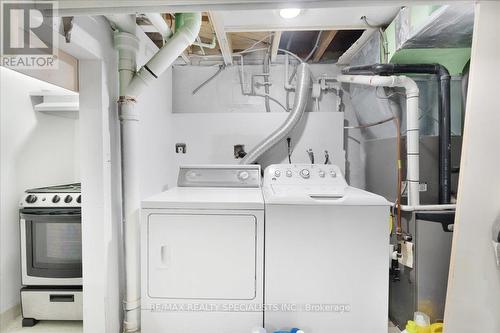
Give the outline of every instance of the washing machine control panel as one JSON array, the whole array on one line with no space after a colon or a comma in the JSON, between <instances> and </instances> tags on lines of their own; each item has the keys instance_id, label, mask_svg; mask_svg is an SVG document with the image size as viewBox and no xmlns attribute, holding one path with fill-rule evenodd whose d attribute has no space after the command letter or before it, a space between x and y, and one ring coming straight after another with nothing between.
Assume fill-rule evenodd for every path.
<instances>
[{"instance_id":1,"label":"washing machine control panel","mask_svg":"<svg viewBox=\"0 0 500 333\"><path fill-rule=\"evenodd\" d=\"M277 164L268 166L264 173L264 177L263 188L269 190L277 196L319 196L342 197L345 191L348 186L339 167L335 165L305 164Z\"/></svg>"},{"instance_id":2,"label":"washing machine control panel","mask_svg":"<svg viewBox=\"0 0 500 333\"><path fill-rule=\"evenodd\" d=\"M178 182L178 187L250 187L252 188L261 186L261 170L259 165L192 165L190 166L181 166L179 171Z\"/></svg>"},{"instance_id":3,"label":"washing machine control panel","mask_svg":"<svg viewBox=\"0 0 500 333\"><path fill-rule=\"evenodd\" d=\"M264 184L302 184L300 183L309 184L317 183L326 184L344 184L345 180L339 167L335 165L287 164L282 164L278 165L272 165L265 169Z\"/></svg>"}]
</instances>

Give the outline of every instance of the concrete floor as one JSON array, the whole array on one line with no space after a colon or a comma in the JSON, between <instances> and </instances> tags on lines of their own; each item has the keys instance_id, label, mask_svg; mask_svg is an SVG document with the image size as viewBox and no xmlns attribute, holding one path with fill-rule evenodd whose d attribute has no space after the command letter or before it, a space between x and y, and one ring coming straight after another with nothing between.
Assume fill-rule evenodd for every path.
<instances>
[{"instance_id":1,"label":"concrete floor","mask_svg":"<svg viewBox=\"0 0 500 333\"><path fill-rule=\"evenodd\" d=\"M30 333L28 332L37 333L83 333L83 325L82 321L42 321L38 322L35 326L31 327L22 327L21 323L23 318L17 317L13 322L8 325L2 333Z\"/></svg>"},{"instance_id":2,"label":"concrete floor","mask_svg":"<svg viewBox=\"0 0 500 333\"><path fill-rule=\"evenodd\" d=\"M389 322L388 333L401 333L401 332L390 320Z\"/></svg>"},{"instance_id":3,"label":"concrete floor","mask_svg":"<svg viewBox=\"0 0 500 333\"><path fill-rule=\"evenodd\" d=\"M29 327L23 328L21 325L22 318L18 316L18 318L6 327L6 329L1 333L27 333L31 332L36 333L83 333L83 325L81 321L41 321L33 327ZM389 321L388 333L400 333L401 331L390 322Z\"/></svg>"}]
</instances>

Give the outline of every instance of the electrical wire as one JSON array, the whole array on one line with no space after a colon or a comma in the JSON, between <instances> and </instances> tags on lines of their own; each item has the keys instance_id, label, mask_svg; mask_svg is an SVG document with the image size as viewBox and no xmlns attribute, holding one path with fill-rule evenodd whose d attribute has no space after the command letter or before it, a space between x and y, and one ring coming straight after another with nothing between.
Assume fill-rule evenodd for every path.
<instances>
[{"instance_id":1,"label":"electrical wire","mask_svg":"<svg viewBox=\"0 0 500 333\"><path fill-rule=\"evenodd\" d=\"M384 57L383 62L386 63L388 62L388 57L389 53L388 48L388 42L385 33L379 25L374 25L369 23L367 18L366 16L362 16L361 18L368 27L373 29L377 29L382 39L382 46L384 54Z\"/></svg>"},{"instance_id":2,"label":"electrical wire","mask_svg":"<svg viewBox=\"0 0 500 333\"><path fill-rule=\"evenodd\" d=\"M396 234L399 238L402 232L401 225L401 210L402 192L403 192L401 184L402 184L402 170L401 147L401 137L400 120L398 116L394 114L392 117L385 120L370 124L363 125L356 127L351 128L364 128L368 127L382 124L391 120L395 121L396 133L396 157L397 179L397 186L396 190L397 196L396 201L394 207L396 210L397 219L396 230ZM378 86L375 92L376 97L380 99L385 99L391 102L391 97L402 93L399 92L393 92L392 94L381 96L378 93Z\"/></svg>"},{"instance_id":3,"label":"electrical wire","mask_svg":"<svg viewBox=\"0 0 500 333\"><path fill-rule=\"evenodd\" d=\"M271 95L261 94L251 94L248 96L252 96L263 97L263 98L267 97L272 101L274 102L282 108L283 108L284 111L288 112L288 111L284 105L276 99L270 96Z\"/></svg>"},{"instance_id":4,"label":"electrical wire","mask_svg":"<svg viewBox=\"0 0 500 333\"><path fill-rule=\"evenodd\" d=\"M192 91L193 96L194 95L202 88L211 81L223 71L226 67L225 65L219 65L219 68L216 73L215 73L203 82L196 88Z\"/></svg>"},{"instance_id":5,"label":"electrical wire","mask_svg":"<svg viewBox=\"0 0 500 333\"><path fill-rule=\"evenodd\" d=\"M304 62L305 62L309 61L312 56L319 46L319 42L322 34L322 31L319 31L317 36L315 44L310 52L306 57L304 60Z\"/></svg>"},{"instance_id":6,"label":"electrical wire","mask_svg":"<svg viewBox=\"0 0 500 333\"><path fill-rule=\"evenodd\" d=\"M274 36L274 33L272 33L267 35L261 39L257 41L249 47L240 52L244 53L245 52L249 52L247 51L251 50L257 45L263 42L270 37ZM265 44L269 44L271 43L267 43Z\"/></svg>"},{"instance_id":7,"label":"electrical wire","mask_svg":"<svg viewBox=\"0 0 500 333\"><path fill-rule=\"evenodd\" d=\"M361 125L357 126L345 126L344 129L359 129L366 128L370 127L375 126L386 123L395 119L395 116L392 116L392 117L379 121L371 123Z\"/></svg>"}]
</instances>

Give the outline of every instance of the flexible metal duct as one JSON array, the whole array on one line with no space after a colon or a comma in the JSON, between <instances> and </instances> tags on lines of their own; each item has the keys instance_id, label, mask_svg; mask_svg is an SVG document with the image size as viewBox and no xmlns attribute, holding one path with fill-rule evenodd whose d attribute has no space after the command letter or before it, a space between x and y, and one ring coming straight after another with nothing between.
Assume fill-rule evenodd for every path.
<instances>
[{"instance_id":1,"label":"flexible metal duct","mask_svg":"<svg viewBox=\"0 0 500 333\"><path fill-rule=\"evenodd\" d=\"M283 124L279 127L265 139L261 142L241 160L240 164L250 164L254 163L266 152L286 136L297 124L301 118L304 112L310 95L311 79L311 75L309 67L306 63L301 63L297 69L297 79L294 105L289 115Z\"/></svg>"}]
</instances>

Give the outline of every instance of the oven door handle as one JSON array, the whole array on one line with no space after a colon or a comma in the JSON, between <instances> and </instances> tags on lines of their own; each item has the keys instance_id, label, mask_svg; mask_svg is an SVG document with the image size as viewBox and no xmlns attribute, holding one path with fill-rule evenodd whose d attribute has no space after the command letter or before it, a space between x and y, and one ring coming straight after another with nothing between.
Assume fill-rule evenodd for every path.
<instances>
[{"instance_id":1,"label":"oven door handle","mask_svg":"<svg viewBox=\"0 0 500 333\"><path fill-rule=\"evenodd\" d=\"M56 302L60 303L61 302L67 303L65 302L74 302L74 294L50 294L49 297L49 301L54 303Z\"/></svg>"},{"instance_id":2,"label":"oven door handle","mask_svg":"<svg viewBox=\"0 0 500 333\"><path fill-rule=\"evenodd\" d=\"M46 212L35 212L25 213L21 212L21 218L28 220L37 219L48 219L69 218L81 218L81 213L77 212L70 214L65 213L61 214L49 214Z\"/></svg>"}]
</instances>

